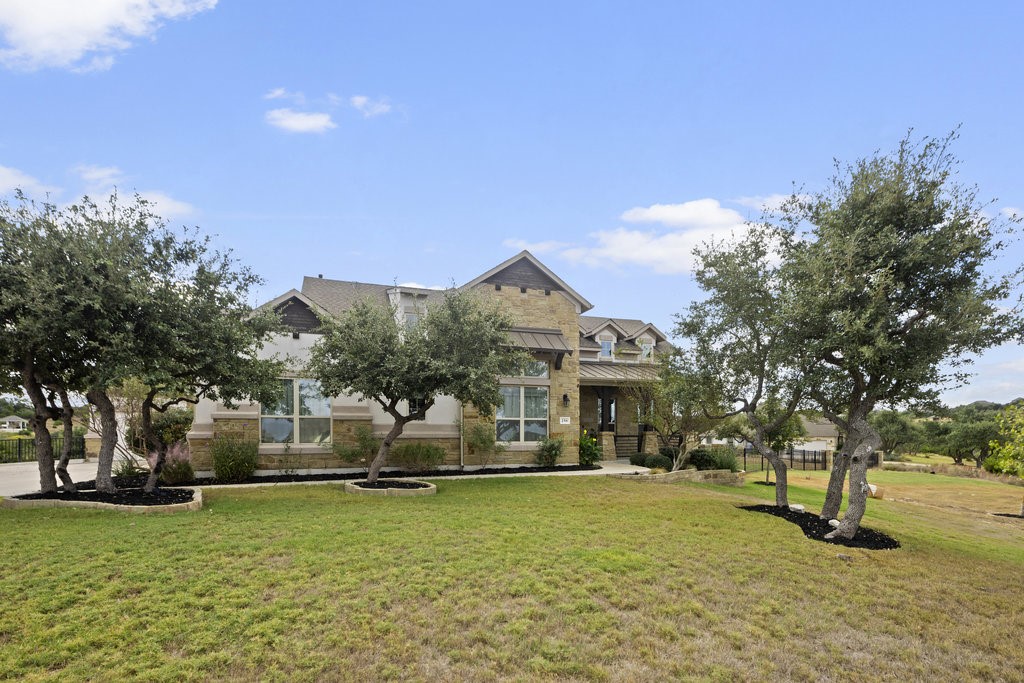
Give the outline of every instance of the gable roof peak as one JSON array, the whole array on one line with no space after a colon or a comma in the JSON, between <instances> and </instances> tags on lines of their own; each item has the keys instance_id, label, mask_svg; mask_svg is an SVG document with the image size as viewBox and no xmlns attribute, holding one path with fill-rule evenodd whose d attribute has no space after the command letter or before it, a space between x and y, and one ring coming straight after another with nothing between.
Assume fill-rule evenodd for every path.
<instances>
[{"instance_id":1,"label":"gable roof peak","mask_svg":"<svg viewBox=\"0 0 1024 683\"><path fill-rule=\"evenodd\" d=\"M593 305L566 283L531 253L526 249L513 256L463 285L459 289L469 289L496 278L505 271L513 270L516 265L525 265L539 272L541 277L549 281L553 285L550 289L555 289L563 294L578 306L580 313L592 309Z\"/></svg>"}]
</instances>

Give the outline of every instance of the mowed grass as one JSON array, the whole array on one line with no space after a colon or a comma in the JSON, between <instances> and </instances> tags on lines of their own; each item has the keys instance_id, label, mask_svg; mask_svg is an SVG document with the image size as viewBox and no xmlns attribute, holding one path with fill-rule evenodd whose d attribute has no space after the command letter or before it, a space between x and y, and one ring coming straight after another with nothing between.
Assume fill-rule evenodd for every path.
<instances>
[{"instance_id":1,"label":"mowed grass","mask_svg":"<svg viewBox=\"0 0 1024 683\"><path fill-rule=\"evenodd\" d=\"M749 483L742 489L688 485L655 485L597 477L536 477L439 482L436 497L383 499L345 495L338 486L284 486L248 489L206 489L204 511L174 516L138 516L83 510L0 510L0 677L39 680L513 680L661 681L668 679L751 680L1024 680L1024 583L1024 521L888 500L870 501L866 524L897 537L905 547L894 551L855 550L806 540L795 525L736 507L773 496L771 489ZM820 507L822 491L795 478L792 498Z\"/></svg>"}]
</instances>

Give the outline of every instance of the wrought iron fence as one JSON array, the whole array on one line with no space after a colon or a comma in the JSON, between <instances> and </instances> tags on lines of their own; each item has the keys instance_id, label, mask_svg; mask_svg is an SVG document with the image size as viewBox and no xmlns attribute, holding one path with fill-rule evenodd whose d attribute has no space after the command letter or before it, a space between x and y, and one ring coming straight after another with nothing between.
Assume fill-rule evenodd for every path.
<instances>
[{"instance_id":1,"label":"wrought iron fence","mask_svg":"<svg viewBox=\"0 0 1024 683\"><path fill-rule=\"evenodd\" d=\"M790 449L780 455L790 470L828 470L828 451L794 449ZM743 450L742 454L738 459L740 468L749 472L771 469L770 462L749 446Z\"/></svg>"},{"instance_id":2,"label":"wrought iron fence","mask_svg":"<svg viewBox=\"0 0 1024 683\"><path fill-rule=\"evenodd\" d=\"M24 462L36 460L36 448L34 439L2 439L0 443L0 463ZM85 454L85 440L83 436L76 436L72 438L71 453L71 458L83 458ZM58 458L63 446L63 436L52 437L54 455Z\"/></svg>"}]
</instances>

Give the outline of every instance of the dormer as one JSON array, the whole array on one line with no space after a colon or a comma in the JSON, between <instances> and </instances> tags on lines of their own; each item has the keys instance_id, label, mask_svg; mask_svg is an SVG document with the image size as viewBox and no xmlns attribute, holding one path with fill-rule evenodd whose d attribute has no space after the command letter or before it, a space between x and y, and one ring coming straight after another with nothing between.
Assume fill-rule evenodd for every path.
<instances>
[{"instance_id":1,"label":"dormer","mask_svg":"<svg viewBox=\"0 0 1024 683\"><path fill-rule=\"evenodd\" d=\"M669 346L666 337L654 325L633 319L611 318L602 318L591 316L580 316L580 340L581 360L633 363L652 362L658 352L666 350Z\"/></svg>"}]
</instances>

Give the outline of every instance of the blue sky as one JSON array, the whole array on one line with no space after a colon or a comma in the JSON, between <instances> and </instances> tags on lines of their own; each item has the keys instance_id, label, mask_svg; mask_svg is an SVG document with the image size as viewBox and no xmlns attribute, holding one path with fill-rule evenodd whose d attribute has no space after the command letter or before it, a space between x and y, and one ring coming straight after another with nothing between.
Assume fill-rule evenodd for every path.
<instances>
[{"instance_id":1,"label":"blue sky","mask_svg":"<svg viewBox=\"0 0 1024 683\"><path fill-rule=\"evenodd\" d=\"M465 282L526 246L594 304L597 315L644 318L670 333L673 319L698 293L690 276L691 248L710 235L726 235L772 197L798 186L818 190L832 170L833 157L846 160L893 148L909 128L938 137L963 124L956 147L963 180L977 185L992 214L1024 207L1023 53L1020 43L1024 4L1012 2L731 3L727 2L266 2L259 0L4 0L0 16L0 194L17 186L60 202L111 189L144 193L174 222L200 226L266 278L261 300L299 286L303 275L433 286ZM971 386L946 393L946 401L1007 400L1024 394L1024 354L1014 345L984 355ZM1017 244L1006 255L1008 264L1024 261L1024 250Z\"/></svg>"}]
</instances>

